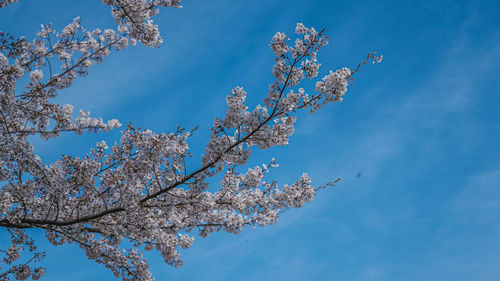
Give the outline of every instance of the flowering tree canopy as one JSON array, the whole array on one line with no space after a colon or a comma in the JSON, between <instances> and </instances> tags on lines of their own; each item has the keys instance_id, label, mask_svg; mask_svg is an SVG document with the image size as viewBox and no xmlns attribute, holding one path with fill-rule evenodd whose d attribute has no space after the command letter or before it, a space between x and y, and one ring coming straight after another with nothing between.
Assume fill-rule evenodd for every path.
<instances>
[{"instance_id":1,"label":"flowering tree canopy","mask_svg":"<svg viewBox=\"0 0 500 281\"><path fill-rule=\"evenodd\" d=\"M75 118L72 105L60 105L52 102L61 90L70 87L77 77L86 76L94 64L100 63L111 53L138 43L157 48L162 42L158 27L152 20L162 7L180 8L181 0L100 0L110 8L117 25L116 30L86 30L78 17L60 31L44 24L31 42L24 37L17 38L0 31L0 227L10 233L11 246L0 252L3 261L0 280L40 279L44 274L44 269L36 264L45 254L39 251L25 229L43 229L52 244L74 243L84 250L88 258L102 264L123 280L154 280L140 251L156 249L160 251L166 263L175 266L183 265L178 249L192 246L195 233L202 237L221 230L237 234L247 226L275 224L281 211L292 207L299 208L313 199L317 190L327 186L313 187L307 174L302 174L295 183L281 186L274 180L270 182L264 179L270 167L277 167L276 161L256 167L244 168L254 148L263 149L286 144L293 133L297 112L303 110L314 112L327 104L342 101L354 73L364 64L382 60L372 52L354 71L344 67L329 73L317 81L310 93L299 86L303 79L316 79L320 65L317 60L317 51L328 43L328 37L322 32L297 23L295 39L279 32L273 36L270 46L276 57L272 72L275 79L261 105L251 109L245 104L246 94L243 88L237 87L226 97L227 109L225 116L215 119L207 146L198 167L188 168L185 160L191 156L187 142L192 133L181 128L171 133L157 133L128 125L122 133L120 141L110 147L102 140L83 157L64 156L53 164L42 163L28 137L37 135L44 139L54 138L65 132L78 133L108 131L122 126L118 120L103 121L82 110ZM208 191L208 179L222 173L223 179L213 193ZM5 7L17 0L0 0L0 7ZM23 253L28 257L21 259Z\"/></svg>"}]
</instances>

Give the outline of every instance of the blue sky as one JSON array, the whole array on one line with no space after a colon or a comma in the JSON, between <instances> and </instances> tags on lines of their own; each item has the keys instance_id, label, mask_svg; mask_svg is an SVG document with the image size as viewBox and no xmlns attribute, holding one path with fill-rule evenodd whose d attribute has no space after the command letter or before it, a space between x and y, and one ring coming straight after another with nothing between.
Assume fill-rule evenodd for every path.
<instances>
[{"instance_id":1,"label":"blue sky","mask_svg":"<svg viewBox=\"0 0 500 281\"><path fill-rule=\"evenodd\" d=\"M271 174L282 183L292 183L304 172L308 172L317 185L342 177L337 187L320 192L315 200L302 208L286 211L276 225L243 232L240 236L218 233L205 239L197 238L192 248L181 251L186 264L180 270L167 266L156 253L150 254L151 270L158 280L412 280L495 280L500 274L500 93L497 85L500 72L500 1L385 1L273 0L237 1L231 0L185 1L182 9L164 9L156 19L165 41L158 50L139 46L113 54L58 97L59 103L70 103L105 119L118 118L121 122L165 132L173 131L178 123L187 128L200 127L190 144L193 155L199 156L207 142L208 130L214 118L225 113L225 97L235 85L243 86L248 93L248 103L253 106L261 102L272 79L273 55L267 44L276 31L291 33L297 21L326 31L332 41L319 54L322 73L344 66L355 67L371 50L384 54L384 63L363 67L342 103L327 106L314 115L300 114L290 145L254 153L250 166L268 162L274 156L281 165ZM52 22L60 28L79 15L87 28L114 26L108 9L97 1L22 0L0 10L0 30L32 38L42 23ZM47 280L116 280L103 266L87 261L82 250L72 246L53 247L47 244L40 233L35 232L47 254ZM53 161L63 154L81 155L102 138L112 143L120 137L118 131L104 134L68 135L46 142L35 139L36 149L45 161Z\"/></svg>"}]
</instances>

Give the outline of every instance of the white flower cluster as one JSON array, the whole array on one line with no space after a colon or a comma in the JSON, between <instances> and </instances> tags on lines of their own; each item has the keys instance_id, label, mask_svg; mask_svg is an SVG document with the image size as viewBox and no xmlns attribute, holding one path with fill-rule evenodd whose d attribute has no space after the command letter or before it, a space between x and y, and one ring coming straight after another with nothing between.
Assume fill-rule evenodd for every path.
<instances>
[{"instance_id":1,"label":"white flower cluster","mask_svg":"<svg viewBox=\"0 0 500 281\"><path fill-rule=\"evenodd\" d=\"M157 27L150 18L157 14L159 7L180 7L180 0L101 0L111 7L119 31L97 29L90 31L83 29L78 17L58 33L45 24L32 42L22 37L16 40L0 32L0 183L0 226L10 232L12 244L3 254L3 262L10 266L5 273L0 273L0 280L38 278L44 275L43 268L34 268L32 264L43 257L23 230L27 228L42 228L53 245L75 243L84 250L88 258L102 264L123 280L153 280L141 251L155 249L161 253L166 263L175 266L183 265L178 249L192 246L195 233L203 237L218 231L238 233L248 226L275 224L281 211L291 207L299 208L314 198L316 191L307 175L303 174L296 183L280 187L276 181L268 182L264 179L270 167L278 167L276 161L253 168L245 168L254 147L263 149L287 144L295 129L296 112L303 109L313 111L328 103L341 101L353 72L346 68L332 72L316 83L316 93L309 96L303 88L296 88L303 79L314 79L318 74L317 51L328 42L323 33L298 23L295 30L297 38L288 46L289 37L283 33L275 33L270 46L276 56L273 74L275 78L263 103L250 110L246 103L246 92L238 86L226 97L227 110L225 116L214 121L209 142L201 159L201 166L194 169L187 166L187 158L191 156L187 142L192 133L180 128L174 133L163 134L128 126L123 132L119 142L109 146L101 141L84 157L65 156L50 165L43 163L27 137L37 134L44 138L56 137L62 132L106 131L121 126L116 119L105 122L100 118L91 118L88 112L80 110L78 117L73 118L73 106L50 103L59 90L70 86L77 77L86 75L92 65L99 63L114 50L119 50L138 41L148 46L157 46L162 42ZM209 192L209 178L220 173L224 175L218 187ZM20 94L18 82L28 72L29 82ZM21 253L27 249L34 257L26 263L21 263ZM61 73L53 73L57 64Z\"/></svg>"},{"instance_id":2,"label":"white flower cluster","mask_svg":"<svg viewBox=\"0 0 500 281\"><path fill-rule=\"evenodd\" d=\"M158 26L154 24L151 18L159 13L158 7L168 7L181 8L181 0L101 0L102 3L109 5L112 9L112 14L119 26L118 29L121 33L126 33L133 41L138 40L142 43L148 46L157 47L163 42L159 32Z\"/></svg>"},{"instance_id":3,"label":"white flower cluster","mask_svg":"<svg viewBox=\"0 0 500 281\"><path fill-rule=\"evenodd\" d=\"M76 119L75 125L77 126L72 128L76 129L76 132L81 133L83 129L90 130L96 130L108 131L120 127L121 123L116 119L109 120L105 124L101 118L93 118L89 117L90 113L80 110L80 115ZM72 110L68 110L68 115L72 114Z\"/></svg>"},{"instance_id":4,"label":"white flower cluster","mask_svg":"<svg viewBox=\"0 0 500 281\"><path fill-rule=\"evenodd\" d=\"M332 71L320 81L316 83L315 89L323 95L323 102L321 105L318 103L314 104L317 105L312 109L315 110L326 103L333 102L338 102L343 100L342 96L343 97L347 91L349 80L351 73L350 69L346 68L342 68L334 72Z\"/></svg>"}]
</instances>

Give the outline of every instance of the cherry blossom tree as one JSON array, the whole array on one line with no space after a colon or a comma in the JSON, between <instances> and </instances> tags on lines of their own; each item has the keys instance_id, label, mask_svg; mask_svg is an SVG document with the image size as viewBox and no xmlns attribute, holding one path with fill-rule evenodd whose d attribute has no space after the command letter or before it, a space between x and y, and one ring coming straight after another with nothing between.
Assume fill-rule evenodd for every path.
<instances>
[{"instance_id":1,"label":"cherry blossom tree","mask_svg":"<svg viewBox=\"0 0 500 281\"><path fill-rule=\"evenodd\" d=\"M110 147L102 140L83 157L64 156L52 164L42 163L28 137L37 135L44 139L54 138L63 133L105 132L122 126L118 120L103 121L82 110L75 118L72 105L53 104L53 99L64 89L70 87L76 78L86 76L94 64L99 64L111 53L140 43L150 47L157 47L163 42L158 29L152 20L162 7L180 8L181 0L100 0L109 7L117 25L116 30L86 30L78 17L58 32L49 25L43 25L32 41L23 37L17 38L0 31L0 227L10 234L11 246L0 252L3 261L0 280L40 279L44 274L44 268L37 266L37 262L44 257L28 234L27 229L42 229L53 246L72 242L83 249L88 258L102 264L123 280L153 280L141 251L155 249L160 251L166 263L175 267L184 264L177 249L190 247L196 234L205 237L216 231L239 233L246 227L263 226L277 222L280 212L292 207L299 208L314 198L317 191L335 182L313 188L308 174L302 174L295 183L280 186L275 180L265 181L269 168L279 166L275 161L255 167L245 167L253 150L286 145L294 131L297 112L305 110L312 113L329 103L341 102L353 75L363 65L371 61L380 62L382 58L371 52L353 71L345 67L329 73L317 81L314 89L307 91L299 86L303 79L317 79L320 64L317 60L317 51L328 43L328 37L321 31L297 23L294 38L279 32L273 36L270 46L276 57L272 72L275 79L261 105L251 109L245 104L246 93L242 87L235 87L226 98L227 110L223 117L214 119L209 140L198 167L187 167L186 160L191 156L187 141L194 132L180 128L172 133L157 133L128 125L122 132L121 139ZM217 175L224 175L214 192L208 191L209 179ZM0 0L0 7L7 6L17 0ZM21 85L21 79L26 76L29 81Z\"/></svg>"}]
</instances>

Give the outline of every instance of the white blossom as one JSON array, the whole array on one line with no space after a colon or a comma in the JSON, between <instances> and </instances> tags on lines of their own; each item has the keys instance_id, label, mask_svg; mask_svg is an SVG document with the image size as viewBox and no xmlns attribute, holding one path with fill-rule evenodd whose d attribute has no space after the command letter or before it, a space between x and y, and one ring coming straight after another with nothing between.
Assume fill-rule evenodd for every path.
<instances>
[{"instance_id":1,"label":"white blossom","mask_svg":"<svg viewBox=\"0 0 500 281\"><path fill-rule=\"evenodd\" d=\"M30 74L30 78L33 82L37 82L41 80L43 77L43 72L41 71L42 70L37 69L33 70Z\"/></svg>"}]
</instances>

